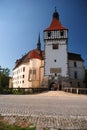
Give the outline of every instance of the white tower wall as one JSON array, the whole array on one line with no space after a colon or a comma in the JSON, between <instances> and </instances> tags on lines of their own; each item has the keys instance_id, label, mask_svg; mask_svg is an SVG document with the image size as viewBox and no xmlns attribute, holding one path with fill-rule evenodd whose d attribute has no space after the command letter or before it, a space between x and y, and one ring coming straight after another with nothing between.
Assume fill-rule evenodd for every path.
<instances>
[{"instance_id":1,"label":"white tower wall","mask_svg":"<svg viewBox=\"0 0 87 130\"><path fill-rule=\"evenodd\" d=\"M53 41L49 40L50 41L46 40L45 43L45 75L49 75L47 76L51 75L55 75L55 72L58 76L59 75L66 77L68 72L67 67L67 41L65 40L59 40L61 41L57 40L51 40ZM53 44L58 44L58 49L53 49Z\"/></svg>"}]
</instances>

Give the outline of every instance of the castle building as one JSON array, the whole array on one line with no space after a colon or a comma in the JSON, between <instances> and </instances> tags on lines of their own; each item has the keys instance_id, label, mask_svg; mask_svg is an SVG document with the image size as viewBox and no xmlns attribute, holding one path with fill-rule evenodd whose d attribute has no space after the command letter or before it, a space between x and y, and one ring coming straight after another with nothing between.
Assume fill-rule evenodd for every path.
<instances>
[{"instance_id":1,"label":"castle building","mask_svg":"<svg viewBox=\"0 0 87 130\"><path fill-rule=\"evenodd\" d=\"M56 9L55 8L55 12L54 12L52 17L52 21L49 27L44 30L44 50L41 50L40 35L40 33L38 39L37 48L28 52L28 53L21 58L16 61L15 66L13 70L13 88L34 88L43 87L43 83L47 83L47 87L50 89L55 88L55 87L60 90L64 88L63 87L67 86L72 87L84 87L85 84L84 83L85 74L84 61L81 56L80 54L72 53L68 52L68 28L64 27L61 23L59 17L59 15Z\"/></svg>"},{"instance_id":2,"label":"castle building","mask_svg":"<svg viewBox=\"0 0 87 130\"><path fill-rule=\"evenodd\" d=\"M16 61L15 66L13 70L13 88L36 88L40 87L43 79L44 71L44 51L41 50L40 35L39 35L38 39L37 48L35 49L30 51L20 59Z\"/></svg>"}]
</instances>

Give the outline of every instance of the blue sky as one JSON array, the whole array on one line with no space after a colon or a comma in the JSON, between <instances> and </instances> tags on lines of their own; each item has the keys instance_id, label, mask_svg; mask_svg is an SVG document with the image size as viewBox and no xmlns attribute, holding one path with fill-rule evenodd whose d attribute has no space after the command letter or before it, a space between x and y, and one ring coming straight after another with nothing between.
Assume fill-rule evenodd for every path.
<instances>
[{"instance_id":1,"label":"blue sky","mask_svg":"<svg viewBox=\"0 0 87 130\"><path fill-rule=\"evenodd\" d=\"M37 43L39 31L40 33L41 38L42 50L44 47L43 34L43 30L47 28L50 24L52 20L52 15L54 11L56 5L57 11L58 11L60 16L60 20L63 26L67 27L69 30L68 51L81 54L85 61L84 63L86 67L87 65L87 0L0 0L0 65L3 67L8 67L11 71L11 73L17 59L21 58L22 56L30 50L35 48Z\"/></svg>"}]
</instances>

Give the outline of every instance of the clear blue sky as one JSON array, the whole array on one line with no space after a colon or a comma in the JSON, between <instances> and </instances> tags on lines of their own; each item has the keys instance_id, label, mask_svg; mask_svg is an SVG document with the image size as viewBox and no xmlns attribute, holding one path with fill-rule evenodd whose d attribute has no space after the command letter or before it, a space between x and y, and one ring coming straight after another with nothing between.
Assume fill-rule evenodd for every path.
<instances>
[{"instance_id":1,"label":"clear blue sky","mask_svg":"<svg viewBox=\"0 0 87 130\"><path fill-rule=\"evenodd\" d=\"M43 34L43 30L47 28L50 24L52 19L52 15L56 6L58 13L59 11L60 16L60 20L63 26L67 27L69 30L69 38L68 42L69 52L80 53L85 61L84 63L86 67L87 65L87 0L0 0L0 65L3 67L8 67L11 71L12 73L12 70L15 64L15 61L30 50L36 47L39 31L41 36L42 50L44 47Z\"/></svg>"}]
</instances>

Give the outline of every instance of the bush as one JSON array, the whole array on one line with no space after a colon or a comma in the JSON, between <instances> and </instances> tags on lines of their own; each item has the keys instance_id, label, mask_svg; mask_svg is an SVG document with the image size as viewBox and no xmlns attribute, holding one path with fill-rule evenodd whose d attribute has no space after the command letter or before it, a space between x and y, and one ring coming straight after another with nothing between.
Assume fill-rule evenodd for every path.
<instances>
[{"instance_id":1,"label":"bush","mask_svg":"<svg viewBox=\"0 0 87 130\"><path fill-rule=\"evenodd\" d=\"M3 94L11 94L12 93L10 89L8 88L4 88L3 90Z\"/></svg>"},{"instance_id":2,"label":"bush","mask_svg":"<svg viewBox=\"0 0 87 130\"><path fill-rule=\"evenodd\" d=\"M13 89L12 92L12 94L18 94L16 95L21 94L23 94L18 90L20 89Z\"/></svg>"}]
</instances>

